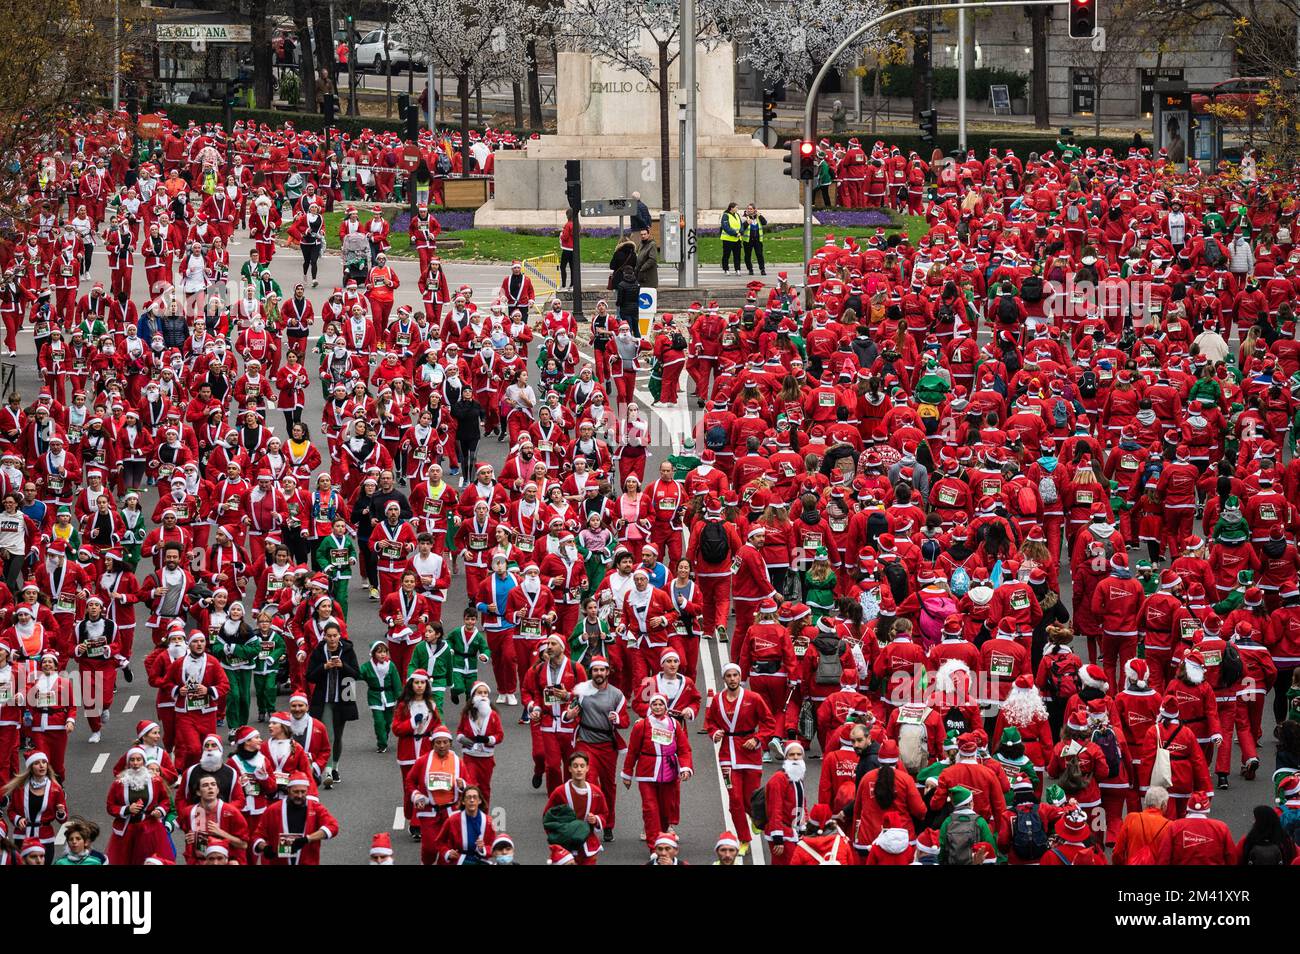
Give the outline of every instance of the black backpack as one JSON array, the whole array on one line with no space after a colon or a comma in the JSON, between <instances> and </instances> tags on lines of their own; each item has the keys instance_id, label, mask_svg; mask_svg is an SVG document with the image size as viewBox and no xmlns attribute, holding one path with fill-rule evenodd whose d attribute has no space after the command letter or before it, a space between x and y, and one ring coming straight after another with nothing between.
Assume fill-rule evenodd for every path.
<instances>
[{"instance_id":1,"label":"black backpack","mask_svg":"<svg viewBox=\"0 0 1300 954\"><path fill-rule=\"evenodd\" d=\"M908 575L906 570L898 560L885 563L883 570L885 580L888 584L892 595L896 603L902 603L908 596Z\"/></svg>"},{"instance_id":2,"label":"black backpack","mask_svg":"<svg viewBox=\"0 0 1300 954\"><path fill-rule=\"evenodd\" d=\"M1208 266L1212 267L1216 267L1222 263L1224 259L1224 255L1222 247L1215 238L1209 238L1204 244L1203 259Z\"/></svg>"},{"instance_id":3,"label":"black backpack","mask_svg":"<svg viewBox=\"0 0 1300 954\"><path fill-rule=\"evenodd\" d=\"M720 564L726 561L730 555L730 542L724 526L720 521L706 521L701 531L700 542L700 553L704 560L711 564Z\"/></svg>"},{"instance_id":4,"label":"black backpack","mask_svg":"<svg viewBox=\"0 0 1300 954\"><path fill-rule=\"evenodd\" d=\"M1014 377L1022 367L1021 359L1014 345L1004 343L1001 353L1001 360L1005 367L1009 379Z\"/></svg>"},{"instance_id":5,"label":"black backpack","mask_svg":"<svg viewBox=\"0 0 1300 954\"><path fill-rule=\"evenodd\" d=\"M678 331L674 331L670 338L670 346L672 350L681 351L685 351L688 345L686 338Z\"/></svg>"},{"instance_id":6,"label":"black backpack","mask_svg":"<svg viewBox=\"0 0 1300 954\"><path fill-rule=\"evenodd\" d=\"M1020 319L1020 311L1013 295L1003 295L999 297L996 315L999 321L1005 324L1016 324Z\"/></svg>"},{"instance_id":7,"label":"black backpack","mask_svg":"<svg viewBox=\"0 0 1300 954\"><path fill-rule=\"evenodd\" d=\"M1229 687L1235 685L1242 677L1244 673L1244 666L1239 651L1234 643L1228 642L1222 654L1219 669L1219 687Z\"/></svg>"},{"instance_id":8,"label":"black backpack","mask_svg":"<svg viewBox=\"0 0 1300 954\"><path fill-rule=\"evenodd\" d=\"M761 786L752 793L749 806L749 814L754 824L760 828L766 828L768 819L766 807L766 786Z\"/></svg>"},{"instance_id":9,"label":"black backpack","mask_svg":"<svg viewBox=\"0 0 1300 954\"><path fill-rule=\"evenodd\" d=\"M1048 836L1036 803L1026 802L1015 806L1012 824L1012 847L1018 857L1025 860L1037 860L1047 853L1049 843Z\"/></svg>"},{"instance_id":10,"label":"black backpack","mask_svg":"<svg viewBox=\"0 0 1300 954\"><path fill-rule=\"evenodd\" d=\"M1037 302L1042 300L1044 287L1043 280L1040 276L1032 275L1025 278L1020 289L1020 296L1023 301L1031 303Z\"/></svg>"},{"instance_id":11,"label":"black backpack","mask_svg":"<svg viewBox=\"0 0 1300 954\"><path fill-rule=\"evenodd\" d=\"M1098 381L1096 373L1091 369L1085 369L1080 376L1078 384L1078 388L1080 396L1088 398L1092 398L1096 397L1098 388Z\"/></svg>"}]
</instances>

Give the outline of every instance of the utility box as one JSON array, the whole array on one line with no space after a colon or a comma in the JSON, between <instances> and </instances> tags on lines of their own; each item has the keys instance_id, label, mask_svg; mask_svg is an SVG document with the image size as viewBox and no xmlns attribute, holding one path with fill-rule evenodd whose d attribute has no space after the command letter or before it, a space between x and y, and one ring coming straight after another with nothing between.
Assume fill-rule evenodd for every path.
<instances>
[{"instance_id":1,"label":"utility box","mask_svg":"<svg viewBox=\"0 0 1300 954\"><path fill-rule=\"evenodd\" d=\"M661 241L660 245L661 261L668 263L680 263L682 254L682 220L679 212L667 211L660 216Z\"/></svg>"}]
</instances>

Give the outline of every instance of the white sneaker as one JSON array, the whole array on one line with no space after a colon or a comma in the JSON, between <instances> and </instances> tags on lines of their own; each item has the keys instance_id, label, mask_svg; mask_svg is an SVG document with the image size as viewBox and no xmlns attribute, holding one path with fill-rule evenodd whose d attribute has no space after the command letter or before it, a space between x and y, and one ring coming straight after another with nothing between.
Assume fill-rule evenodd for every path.
<instances>
[{"instance_id":1,"label":"white sneaker","mask_svg":"<svg viewBox=\"0 0 1300 954\"><path fill-rule=\"evenodd\" d=\"M101 721L102 725L106 726L110 721L111 711L105 710L101 716Z\"/></svg>"},{"instance_id":2,"label":"white sneaker","mask_svg":"<svg viewBox=\"0 0 1300 954\"><path fill-rule=\"evenodd\" d=\"M100 743L101 739L101 733L97 731L92 733L89 737L88 742L92 744Z\"/></svg>"},{"instance_id":3,"label":"white sneaker","mask_svg":"<svg viewBox=\"0 0 1300 954\"><path fill-rule=\"evenodd\" d=\"M494 704L501 705L507 704L507 696L504 694L498 694Z\"/></svg>"},{"instance_id":4,"label":"white sneaker","mask_svg":"<svg viewBox=\"0 0 1300 954\"><path fill-rule=\"evenodd\" d=\"M518 700L517 695L512 693L507 695L507 705L514 706L519 704Z\"/></svg>"}]
</instances>

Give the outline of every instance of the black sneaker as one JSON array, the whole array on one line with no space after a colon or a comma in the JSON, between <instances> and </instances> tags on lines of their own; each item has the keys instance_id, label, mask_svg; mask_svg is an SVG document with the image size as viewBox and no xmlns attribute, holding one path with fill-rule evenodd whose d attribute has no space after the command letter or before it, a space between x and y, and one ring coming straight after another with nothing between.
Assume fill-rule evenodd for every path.
<instances>
[{"instance_id":1,"label":"black sneaker","mask_svg":"<svg viewBox=\"0 0 1300 954\"><path fill-rule=\"evenodd\" d=\"M337 768L331 770L330 776L331 775L332 783L337 784L341 782L340 774Z\"/></svg>"},{"instance_id":2,"label":"black sneaker","mask_svg":"<svg viewBox=\"0 0 1300 954\"><path fill-rule=\"evenodd\" d=\"M134 682L134 677L132 669L129 666L122 669L121 672L124 681L129 684Z\"/></svg>"},{"instance_id":3,"label":"black sneaker","mask_svg":"<svg viewBox=\"0 0 1300 954\"><path fill-rule=\"evenodd\" d=\"M421 842L421 834L419 828L413 824L411 824L408 829L411 840L415 842Z\"/></svg>"},{"instance_id":4,"label":"black sneaker","mask_svg":"<svg viewBox=\"0 0 1300 954\"><path fill-rule=\"evenodd\" d=\"M377 754L385 754L388 750L388 746L385 744L377 744Z\"/></svg>"},{"instance_id":5,"label":"black sneaker","mask_svg":"<svg viewBox=\"0 0 1300 954\"><path fill-rule=\"evenodd\" d=\"M540 789L544 779L544 774L540 773L536 773L532 776L531 783L533 789Z\"/></svg>"},{"instance_id":6,"label":"black sneaker","mask_svg":"<svg viewBox=\"0 0 1300 954\"><path fill-rule=\"evenodd\" d=\"M1229 788L1228 773L1217 773L1217 788L1221 790L1225 790Z\"/></svg>"},{"instance_id":7,"label":"black sneaker","mask_svg":"<svg viewBox=\"0 0 1300 954\"><path fill-rule=\"evenodd\" d=\"M604 830L603 841L606 843L612 843L614 840L614 830L611 828Z\"/></svg>"}]
</instances>

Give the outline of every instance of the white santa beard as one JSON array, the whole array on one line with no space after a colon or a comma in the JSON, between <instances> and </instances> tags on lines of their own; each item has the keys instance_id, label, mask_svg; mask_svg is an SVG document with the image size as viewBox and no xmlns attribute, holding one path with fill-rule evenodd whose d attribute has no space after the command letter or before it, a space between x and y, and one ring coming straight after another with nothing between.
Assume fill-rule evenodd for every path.
<instances>
[{"instance_id":1,"label":"white santa beard","mask_svg":"<svg viewBox=\"0 0 1300 954\"><path fill-rule=\"evenodd\" d=\"M152 777L147 768L142 767L138 769L126 769L120 774L119 779L124 782L130 787L135 788L145 788L149 786Z\"/></svg>"},{"instance_id":2,"label":"white santa beard","mask_svg":"<svg viewBox=\"0 0 1300 954\"><path fill-rule=\"evenodd\" d=\"M210 772L215 771L220 768L223 762L222 753L212 751L202 753L199 764L205 770Z\"/></svg>"},{"instance_id":3,"label":"white santa beard","mask_svg":"<svg viewBox=\"0 0 1300 954\"><path fill-rule=\"evenodd\" d=\"M292 740L288 739L272 739L268 741L269 753L272 758L277 761L282 761L291 753L292 747Z\"/></svg>"},{"instance_id":4,"label":"white santa beard","mask_svg":"<svg viewBox=\"0 0 1300 954\"><path fill-rule=\"evenodd\" d=\"M1047 719L1048 713L1037 691L1032 689L1013 688L1001 706L1001 710L1008 724L1020 728L1028 727L1037 721Z\"/></svg>"}]
</instances>

